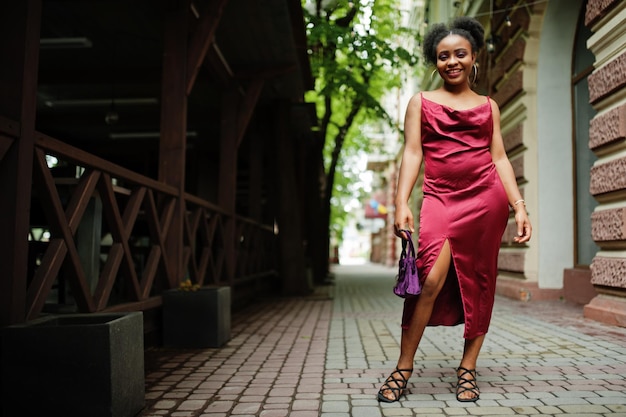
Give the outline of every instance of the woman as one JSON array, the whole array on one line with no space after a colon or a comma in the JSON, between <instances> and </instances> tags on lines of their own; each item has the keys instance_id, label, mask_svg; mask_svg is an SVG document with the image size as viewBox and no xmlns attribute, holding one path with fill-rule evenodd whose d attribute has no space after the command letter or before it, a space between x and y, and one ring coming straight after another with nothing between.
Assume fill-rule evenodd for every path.
<instances>
[{"instance_id":1,"label":"woman","mask_svg":"<svg viewBox=\"0 0 626 417\"><path fill-rule=\"evenodd\" d=\"M378 401L395 402L404 394L413 371L414 357L426 325L454 325L465 323L463 356L457 371L456 399L460 401L476 401L480 397L476 379L476 362L489 326L494 300L498 252L509 214L509 205L514 209L517 234L514 240L519 243L528 242L531 236L531 227L512 167L505 151L500 130L500 115L498 106L491 98L476 94L470 87L477 75L476 56L483 43L484 29L476 19L461 16L448 27L442 24L434 25L424 39L424 54L443 80L443 86L436 90L417 94L409 100L405 120L405 142L395 201L395 234L406 239L403 229L414 230L413 215L408 205L410 194L416 182L423 160L425 165L417 263L423 286L421 295L404 300L400 355L396 367L379 390Z\"/></svg>"}]
</instances>

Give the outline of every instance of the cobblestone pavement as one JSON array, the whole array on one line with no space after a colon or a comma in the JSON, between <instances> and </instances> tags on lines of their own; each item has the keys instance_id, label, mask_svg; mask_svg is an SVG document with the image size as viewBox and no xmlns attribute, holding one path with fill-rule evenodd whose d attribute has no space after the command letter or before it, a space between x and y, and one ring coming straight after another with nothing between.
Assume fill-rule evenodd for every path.
<instances>
[{"instance_id":1,"label":"cobblestone pavement","mask_svg":"<svg viewBox=\"0 0 626 417\"><path fill-rule=\"evenodd\" d=\"M296 417L469 416L626 416L626 329L607 326L582 318L582 307L558 302L523 302L497 298L491 327L478 362L478 380L482 398L476 403L459 403L454 398L455 372L462 353L462 327L428 327L417 354L408 394L395 404L379 404L375 398L378 388L395 365L399 349L402 300L391 293L395 270L378 265L334 266L335 285L321 288L311 297L265 300L233 316L232 340L224 348L196 350L151 350L146 353L146 407L140 417L165 416L189 417L228 416Z\"/></svg>"}]
</instances>

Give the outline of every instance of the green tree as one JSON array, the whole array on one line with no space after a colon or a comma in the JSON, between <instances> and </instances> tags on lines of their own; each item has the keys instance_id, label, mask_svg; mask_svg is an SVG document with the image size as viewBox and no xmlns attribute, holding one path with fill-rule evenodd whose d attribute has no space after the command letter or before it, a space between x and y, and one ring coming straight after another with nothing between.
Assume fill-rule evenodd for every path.
<instances>
[{"instance_id":1,"label":"green tree","mask_svg":"<svg viewBox=\"0 0 626 417\"><path fill-rule=\"evenodd\" d=\"M315 90L307 94L307 101L316 103L320 136L324 143L323 149L324 179L320 211L320 226L317 230L320 247L312 265L317 281L325 278L329 268L328 259L331 231L340 240L345 218L343 204L347 195L354 192L346 185L352 183L356 174L346 162L358 151L370 151L374 145L361 128L385 122L394 128L398 128L381 103L385 93L401 86L401 75L408 65L416 65L417 58L401 45L408 39L415 39L417 35L411 30L401 27L402 18L398 0L303 0L312 71L315 78Z\"/></svg>"}]
</instances>

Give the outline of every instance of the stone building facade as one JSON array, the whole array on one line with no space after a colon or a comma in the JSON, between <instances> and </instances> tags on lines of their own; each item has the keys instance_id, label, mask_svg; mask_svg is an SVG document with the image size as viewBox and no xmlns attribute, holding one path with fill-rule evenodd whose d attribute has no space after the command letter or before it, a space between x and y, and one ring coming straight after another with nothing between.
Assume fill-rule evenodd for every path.
<instances>
[{"instance_id":1,"label":"stone building facade","mask_svg":"<svg viewBox=\"0 0 626 417\"><path fill-rule=\"evenodd\" d=\"M588 42L588 47L595 57L593 73L588 76L590 102L598 114L590 121L589 136L589 147L598 158L590 172L590 192L599 203L591 217L592 237L600 248L590 265L591 281L598 293L585 307L585 317L626 327L626 137L626 4L618 0L609 1L591 0L586 5L585 24L593 33Z\"/></svg>"}]
</instances>

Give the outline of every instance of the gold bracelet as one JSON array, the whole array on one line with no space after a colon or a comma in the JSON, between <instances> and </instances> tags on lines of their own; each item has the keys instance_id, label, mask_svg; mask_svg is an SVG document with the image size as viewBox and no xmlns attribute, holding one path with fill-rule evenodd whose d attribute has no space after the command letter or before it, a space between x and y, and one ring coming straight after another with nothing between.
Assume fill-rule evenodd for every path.
<instances>
[{"instance_id":1,"label":"gold bracelet","mask_svg":"<svg viewBox=\"0 0 626 417\"><path fill-rule=\"evenodd\" d=\"M513 207L514 207L521 203L522 204L525 206L526 206L525 204L525 200L521 199L516 201L515 200Z\"/></svg>"}]
</instances>

